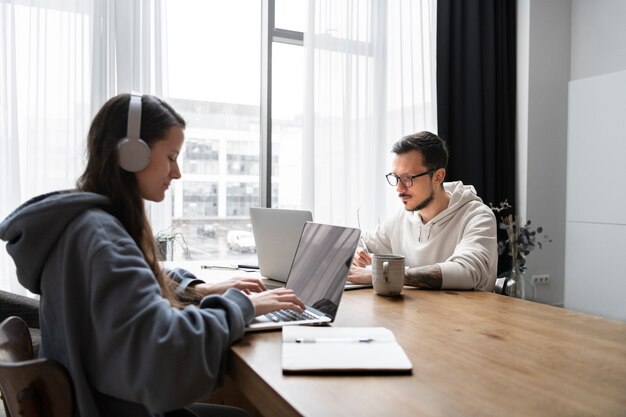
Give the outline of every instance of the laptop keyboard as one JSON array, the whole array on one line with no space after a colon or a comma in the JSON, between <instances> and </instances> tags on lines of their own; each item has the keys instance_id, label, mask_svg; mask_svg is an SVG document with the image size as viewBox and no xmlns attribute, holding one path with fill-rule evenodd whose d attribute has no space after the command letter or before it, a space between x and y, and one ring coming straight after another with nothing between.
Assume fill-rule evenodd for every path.
<instances>
[{"instance_id":1,"label":"laptop keyboard","mask_svg":"<svg viewBox=\"0 0 626 417\"><path fill-rule=\"evenodd\" d=\"M293 310L285 309L267 313L265 316L275 322L286 322L291 321L310 320L314 320L319 318L307 311L300 313Z\"/></svg>"}]
</instances>

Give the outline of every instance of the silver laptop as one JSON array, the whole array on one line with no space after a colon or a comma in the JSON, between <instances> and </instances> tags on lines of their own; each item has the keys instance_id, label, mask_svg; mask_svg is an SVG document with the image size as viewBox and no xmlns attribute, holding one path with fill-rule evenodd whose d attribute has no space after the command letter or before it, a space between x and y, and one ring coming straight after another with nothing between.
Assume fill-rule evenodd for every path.
<instances>
[{"instance_id":1,"label":"silver laptop","mask_svg":"<svg viewBox=\"0 0 626 417\"><path fill-rule=\"evenodd\" d=\"M286 288L292 289L304 303L307 311L300 313L290 310L283 310L256 317L246 329L248 331L274 329L287 325L308 324L327 324L334 321L343 292L345 283L360 234L360 229L306 222L302 232L288 277Z\"/></svg>"},{"instance_id":2,"label":"silver laptop","mask_svg":"<svg viewBox=\"0 0 626 417\"><path fill-rule=\"evenodd\" d=\"M287 280L301 234L305 223L313 220L311 211L267 208L250 208L251 223L255 242L259 266L259 271L262 276L285 283Z\"/></svg>"}]
</instances>

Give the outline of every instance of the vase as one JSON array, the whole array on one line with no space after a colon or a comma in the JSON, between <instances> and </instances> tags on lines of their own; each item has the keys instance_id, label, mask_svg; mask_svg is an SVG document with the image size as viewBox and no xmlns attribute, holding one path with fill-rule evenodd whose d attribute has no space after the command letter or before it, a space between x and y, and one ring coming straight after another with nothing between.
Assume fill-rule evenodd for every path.
<instances>
[{"instance_id":1,"label":"vase","mask_svg":"<svg viewBox=\"0 0 626 417\"><path fill-rule=\"evenodd\" d=\"M514 289L513 294L516 298L525 299L526 295L525 290L526 285L525 284L525 271L521 270L518 264L514 264L510 274L510 278L514 283Z\"/></svg>"},{"instance_id":2,"label":"vase","mask_svg":"<svg viewBox=\"0 0 626 417\"><path fill-rule=\"evenodd\" d=\"M158 240L157 243L159 260L162 261L171 261L173 257L172 256L172 245L171 241L163 240Z\"/></svg>"}]
</instances>

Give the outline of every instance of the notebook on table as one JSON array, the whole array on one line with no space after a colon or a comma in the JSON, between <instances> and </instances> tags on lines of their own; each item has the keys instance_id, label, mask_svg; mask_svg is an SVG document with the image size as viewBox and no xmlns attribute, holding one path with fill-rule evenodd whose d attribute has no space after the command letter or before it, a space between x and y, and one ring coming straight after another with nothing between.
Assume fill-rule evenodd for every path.
<instances>
[{"instance_id":1,"label":"notebook on table","mask_svg":"<svg viewBox=\"0 0 626 417\"><path fill-rule=\"evenodd\" d=\"M306 222L302 231L288 276L286 288L293 290L306 306L306 311L301 314L291 310L283 310L256 317L252 323L247 326L246 331L264 330L280 328L286 325L309 324L328 324L334 321L344 289L345 282L349 271L353 255L356 248L360 233L359 229L310 222Z\"/></svg>"},{"instance_id":2,"label":"notebook on table","mask_svg":"<svg viewBox=\"0 0 626 417\"><path fill-rule=\"evenodd\" d=\"M403 349L397 342L392 330L382 327L332 327L320 328L299 326L284 328L282 335L282 368L284 374L354 373L377 374L381 373L408 374L412 373L412 364Z\"/></svg>"},{"instance_id":3,"label":"notebook on table","mask_svg":"<svg viewBox=\"0 0 626 417\"><path fill-rule=\"evenodd\" d=\"M260 274L265 277L279 282L286 283L302 231L306 222L313 220L311 211L267 208L250 208L250 214L252 227L256 248Z\"/></svg>"}]
</instances>

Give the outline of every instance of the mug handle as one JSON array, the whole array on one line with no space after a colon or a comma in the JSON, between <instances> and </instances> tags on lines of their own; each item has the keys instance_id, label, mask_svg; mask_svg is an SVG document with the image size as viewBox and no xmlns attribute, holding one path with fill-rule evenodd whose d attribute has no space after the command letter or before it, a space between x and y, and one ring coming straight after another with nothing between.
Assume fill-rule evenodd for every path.
<instances>
[{"instance_id":1,"label":"mug handle","mask_svg":"<svg viewBox=\"0 0 626 417\"><path fill-rule=\"evenodd\" d=\"M389 283L389 279L388 272L389 262L387 261L385 262L383 262L383 273L384 281L387 283Z\"/></svg>"}]
</instances>

